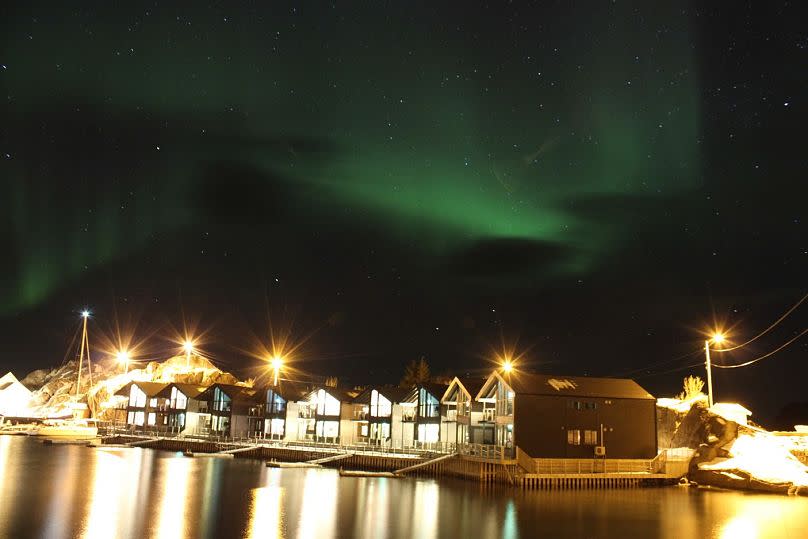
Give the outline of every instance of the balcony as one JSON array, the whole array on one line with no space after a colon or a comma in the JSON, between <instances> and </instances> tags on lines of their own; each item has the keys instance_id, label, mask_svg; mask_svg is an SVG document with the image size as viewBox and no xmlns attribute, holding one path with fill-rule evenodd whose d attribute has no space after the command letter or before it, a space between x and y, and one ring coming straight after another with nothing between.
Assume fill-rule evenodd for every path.
<instances>
[{"instance_id":1,"label":"balcony","mask_svg":"<svg viewBox=\"0 0 808 539\"><path fill-rule=\"evenodd\" d=\"M416 412L415 408L410 408L408 409L404 409L402 412L402 421L405 422L415 422Z\"/></svg>"},{"instance_id":2,"label":"balcony","mask_svg":"<svg viewBox=\"0 0 808 539\"><path fill-rule=\"evenodd\" d=\"M457 421L457 410L453 409L451 409L447 411L446 416L446 421L450 422L454 422Z\"/></svg>"},{"instance_id":3,"label":"balcony","mask_svg":"<svg viewBox=\"0 0 808 539\"><path fill-rule=\"evenodd\" d=\"M368 411L366 410L355 410L353 420L358 421L366 421L368 417Z\"/></svg>"},{"instance_id":4,"label":"balcony","mask_svg":"<svg viewBox=\"0 0 808 539\"><path fill-rule=\"evenodd\" d=\"M301 419L313 419L315 416L315 409L313 408L305 407L301 407L299 410L299 415L297 416Z\"/></svg>"},{"instance_id":5,"label":"balcony","mask_svg":"<svg viewBox=\"0 0 808 539\"><path fill-rule=\"evenodd\" d=\"M487 408L483 410L483 413L482 422L491 422L491 423L495 422L496 418L496 409L492 408Z\"/></svg>"}]
</instances>

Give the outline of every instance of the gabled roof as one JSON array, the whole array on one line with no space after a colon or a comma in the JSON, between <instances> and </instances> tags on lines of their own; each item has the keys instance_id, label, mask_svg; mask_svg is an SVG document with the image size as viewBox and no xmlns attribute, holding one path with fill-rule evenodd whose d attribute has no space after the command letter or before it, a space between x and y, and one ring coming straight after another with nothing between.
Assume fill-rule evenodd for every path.
<instances>
[{"instance_id":1,"label":"gabled roof","mask_svg":"<svg viewBox=\"0 0 808 539\"><path fill-rule=\"evenodd\" d=\"M443 384L427 382L427 383L418 384L411 388L410 388L408 396L402 402L417 402L418 398L418 391L422 388L424 389L433 396L440 402L448 387L446 384Z\"/></svg>"},{"instance_id":2,"label":"gabled roof","mask_svg":"<svg viewBox=\"0 0 808 539\"><path fill-rule=\"evenodd\" d=\"M160 397L169 398L171 393L171 388L175 387L189 399L195 399L207 389L207 386L202 386L193 384L181 383L170 383L156 396Z\"/></svg>"},{"instance_id":3,"label":"gabled roof","mask_svg":"<svg viewBox=\"0 0 808 539\"><path fill-rule=\"evenodd\" d=\"M399 403L406 399L412 390L409 388L403 388L399 386L369 386L355 397L353 400L354 403L363 404L369 404L371 400L371 394L374 389L392 403Z\"/></svg>"},{"instance_id":4,"label":"gabled roof","mask_svg":"<svg viewBox=\"0 0 808 539\"><path fill-rule=\"evenodd\" d=\"M455 388L457 388L465 394L473 401L487 380L486 378L464 377L465 378L455 377L446 389L441 399L441 402L448 402L447 400Z\"/></svg>"},{"instance_id":5,"label":"gabled roof","mask_svg":"<svg viewBox=\"0 0 808 539\"><path fill-rule=\"evenodd\" d=\"M213 397L214 388L218 388L228 396L235 402L255 402L257 392L255 389L244 386L239 386L227 384L221 384L217 383L210 386L197 396L197 400L207 400Z\"/></svg>"},{"instance_id":6,"label":"gabled roof","mask_svg":"<svg viewBox=\"0 0 808 539\"><path fill-rule=\"evenodd\" d=\"M500 380L510 387L516 394L537 395L563 395L577 397L638 399L651 400L655 398L632 379L584 377L526 373L512 373L504 375L497 371L493 371L475 397L480 399L496 381Z\"/></svg>"},{"instance_id":7,"label":"gabled roof","mask_svg":"<svg viewBox=\"0 0 808 539\"><path fill-rule=\"evenodd\" d=\"M130 386L135 385L141 389L145 394L149 398L157 397L159 393L170 384L144 381L133 381L126 384L115 393L115 395L124 396L128 396L130 392Z\"/></svg>"},{"instance_id":8,"label":"gabled roof","mask_svg":"<svg viewBox=\"0 0 808 539\"><path fill-rule=\"evenodd\" d=\"M284 380L280 380L277 386L270 385L262 387L260 390L262 395L266 395L267 391L272 390L282 397L286 402L294 402L305 399L311 393L311 385L306 383Z\"/></svg>"},{"instance_id":9,"label":"gabled roof","mask_svg":"<svg viewBox=\"0 0 808 539\"><path fill-rule=\"evenodd\" d=\"M309 388L309 391L306 393L305 398L309 398L321 389L333 397L341 402L351 402L360 393L357 391L343 388L327 386L314 386Z\"/></svg>"}]
</instances>

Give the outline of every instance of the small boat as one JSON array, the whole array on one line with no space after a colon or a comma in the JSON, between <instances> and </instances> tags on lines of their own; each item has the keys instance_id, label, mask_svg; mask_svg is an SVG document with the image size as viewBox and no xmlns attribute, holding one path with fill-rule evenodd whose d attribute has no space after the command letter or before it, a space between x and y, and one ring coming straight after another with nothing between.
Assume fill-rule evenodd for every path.
<instances>
[{"instance_id":1,"label":"small boat","mask_svg":"<svg viewBox=\"0 0 808 539\"><path fill-rule=\"evenodd\" d=\"M96 438L98 434L98 428L94 421L87 419L68 419L64 420L45 420L42 425L35 428L29 435L47 438L82 440Z\"/></svg>"},{"instance_id":2,"label":"small boat","mask_svg":"<svg viewBox=\"0 0 808 539\"><path fill-rule=\"evenodd\" d=\"M36 431L39 425L31 423L19 424L13 424L7 423L0 427L0 434L17 435L29 435Z\"/></svg>"}]
</instances>

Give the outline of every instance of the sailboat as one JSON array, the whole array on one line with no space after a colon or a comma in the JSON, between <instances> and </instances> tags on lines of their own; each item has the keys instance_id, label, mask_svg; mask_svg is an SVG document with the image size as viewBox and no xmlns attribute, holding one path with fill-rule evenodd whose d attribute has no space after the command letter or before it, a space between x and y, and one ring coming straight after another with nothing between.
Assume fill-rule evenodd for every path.
<instances>
[{"instance_id":1,"label":"sailboat","mask_svg":"<svg viewBox=\"0 0 808 539\"><path fill-rule=\"evenodd\" d=\"M98 429L95 419L83 417L88 405L78 402L79 396L83 360L86 352L88 371L91 375L88 334L87 333L87 322L90 314L86 309L82 314L83 321L82 338L80 349L75 396L75 401L71 405L73 418L47 419L40 425L29 431L28 435L50 438L73 439L88 439L97 437Z\"/></svg>"}]
</instances>

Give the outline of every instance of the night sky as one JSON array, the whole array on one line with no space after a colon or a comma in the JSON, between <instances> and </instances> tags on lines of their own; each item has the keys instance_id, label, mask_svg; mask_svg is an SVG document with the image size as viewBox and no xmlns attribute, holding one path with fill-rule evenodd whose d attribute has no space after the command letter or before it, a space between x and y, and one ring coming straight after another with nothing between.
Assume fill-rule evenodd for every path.
<instances>
[{"instance_id":1,"label":"night sky","mask_svg":"<svg viewBox=\"0 0 808 539\"><path fill-rule=\"evenodd\" d=\"M717 320L739 343L763 330L808 292L808 235L806 225L808 34L797 2L621 2L453 3L249 2L185 8L165 3L11 2L0 19L0 283L0 371L25 372L62 362L84 306L92 308L91 341L109 350L118 332L132 336L141 359L167 357L184 325L205 333L202 345L221 367L245 376L255 374L262 346L286 337L294 367L310 373L339 375L344 382L397 381L406 362L424 355L435 373L484 372L504 349L515 351L523 368L563 374L630 375L660 397L678 392L683 376L703 369L670 371L699 362L703 331ZM715 372L716 398L743 402L764 422L789 401L806 400L806 337L752 367ZM773 350L808 327L808 301L772 331L741 350L714 359L737 364Z\"/></svg>"}]
</instances>

